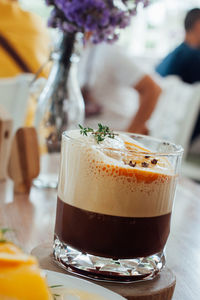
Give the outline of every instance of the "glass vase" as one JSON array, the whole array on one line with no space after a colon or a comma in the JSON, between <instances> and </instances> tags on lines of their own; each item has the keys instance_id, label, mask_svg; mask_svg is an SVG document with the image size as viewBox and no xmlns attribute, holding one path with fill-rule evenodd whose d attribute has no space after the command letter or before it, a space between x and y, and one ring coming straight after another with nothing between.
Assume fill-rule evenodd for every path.
<instances>
[{"instance_id":1,"label":"glass vase","mask_svg":"<svg viewBox=\"0 0 200 300\"><path fill-rule=\"evenodd\" d=\"M77 62L79 61L79 57L76 53L77 43L75 34L63 34L60 39L58 45L58 49L52 54L53 61L53 65L49 76L45 86L38 100L38 105L35 120L35 124L38 133L41 156L40 165L41 171L39 177L34 180L34 185L41 188L57 188L61 143L61 136L63 131L75 128L80 123L82 124L84 120L84 103L78 82L77 75Z\"/></svg>"}]
</instances>

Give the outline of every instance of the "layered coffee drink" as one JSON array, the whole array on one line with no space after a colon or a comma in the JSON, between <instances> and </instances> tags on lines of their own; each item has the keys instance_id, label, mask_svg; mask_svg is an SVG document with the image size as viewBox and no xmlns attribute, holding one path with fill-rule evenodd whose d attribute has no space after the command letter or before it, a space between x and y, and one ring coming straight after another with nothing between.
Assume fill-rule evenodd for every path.
<instances>
[{"instance_id":1,"label":"layered coffee drink","mask_svg":"<svg viewBox=\"0 0 200 300\"><path fill-rule=\"evenodd\" d=\"M127 134L121 133L105 136L100 142L95 137L93 132L83 135L78 129L66 133L63 139L59 184L58 189L57 212L55 230L55 237L60 243L87 255L115 260L125 260L151 256L162 251L166 243L170 229L170 222L177 175L173 165L165 155L156 154L149 148L136 139Z\"/></svg>"}]
</instances>

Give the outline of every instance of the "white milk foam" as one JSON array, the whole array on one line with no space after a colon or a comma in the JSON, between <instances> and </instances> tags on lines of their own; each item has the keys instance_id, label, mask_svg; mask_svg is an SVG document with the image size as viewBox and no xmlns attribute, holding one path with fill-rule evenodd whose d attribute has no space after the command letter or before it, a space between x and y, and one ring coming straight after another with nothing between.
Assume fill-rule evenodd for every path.
<instances>
[{"instance_id":1,"label":"white milk foam","mask_svg":"<svg viewBox=\"0 0 200 300\"><path fill-rule=\"evenodd\" d=\"M170 165L166 158L160 158L160 163L150 168L144 168L136 166L135 168L124 164L122 152L102 149L103 147L116 148L114 149L126 150L124 139L130 141L130 138L125 136L119 136L114 139L107 138L102 142L100 146L96 143L93 136L88 137L80 135L78 130L66 132L71 138L64 137L62 143L62 154L60 176L58 190L58 196L62 201L78 208L93 212L116 216L129 217L149 217L163 215L171 212L173 203L176 178ZM131 140L134 144L138 144L135 141Z\"/></svg>"}]
</instances>

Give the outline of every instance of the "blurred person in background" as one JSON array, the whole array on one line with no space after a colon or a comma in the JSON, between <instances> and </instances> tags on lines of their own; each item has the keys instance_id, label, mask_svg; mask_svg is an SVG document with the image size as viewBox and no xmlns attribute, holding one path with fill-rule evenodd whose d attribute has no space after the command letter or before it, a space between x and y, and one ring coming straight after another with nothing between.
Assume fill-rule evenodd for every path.
<instances>
[{"instance_id":1,"label":"blurred person in background","mask_svg":"<svg viewBox=\"0 0 200 300\"><path fill-rule=\"evenodd\" d=\"M0 0L0 77L2 78L15 76L21 73L31 73L35 74L38 70L48 59L50 50L50 41L48 31L40 17L30 12L22 10L17 0ZM47 77L48 72L45 68L40 75L41 76Z\"/></svg>"},{"instance_id":2,"label":"blurred person in background","mask_svg":"<svg viewBox=\"0 0 200 300\"><path fill-rule=\"evenodd\" d=\"M185 38L183 42L175 49L164 58L160 64L156 67L156 71L162 76L165 77L169 75L176 75L180 77L184 82L191 84L198 82L200 82L200 8L194 8L187 13L185 19L184 23L185 31ZM200 113L192 136L192 140L196 139L200 134Z\"/></svg>"},{"instance_id":3,"label":"blurred person in background","mask_svg":"<svg viewBox=\"0 0 200 300\"><path fill-rule=\"evenodd\" d=\"M48 62L50 53L50 39L48 30L40 17L30 12L22 10L18 1L16 0L0 0L0 78L4 78L13 77L25 73L37 74L41 77L48 77L49 68L43 68L42 66ZM28 102L28 107L25 124L28 126L33 125L34 116L36 109L36 99L31 96Z\"/></svg>"},{"instance_id":4,"label":"blurred person in background","mask_svg":"<svg viewBox=\"0 0 200 300\"><path fill-rule=\"evenodd\" d=\"M86 102L86 113L88 103L92 103L91 115L96 115L86 118L86 126L95 127L98 121L99 123L106 124L115 130L123 130L143 134L147 134L148 130L146 126L146 122L150 117L156 106L161 90L161 89L152 78L135 63L133 58L126 53L126 49L121 48L117 45L102 44L95 46L90 46L86 49L80 65L79 72L87 76L81 80L83 95Z\"/></svg>"}]
</instances>

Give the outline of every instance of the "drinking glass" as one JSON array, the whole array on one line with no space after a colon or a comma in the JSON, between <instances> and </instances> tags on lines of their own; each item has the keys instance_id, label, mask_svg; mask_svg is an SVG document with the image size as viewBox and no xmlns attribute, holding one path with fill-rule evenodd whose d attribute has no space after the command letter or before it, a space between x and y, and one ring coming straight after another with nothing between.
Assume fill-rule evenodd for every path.
<instances>
[{"instance_id":1,"label":"drinking glass","mask_svg":"<svg viewBox=\"0 0 200 300\"><path fill-rule=\"evenodd\" d=\"M61 162L59 180L54 244L53 251L54 257L57 263L70 271L85 276L102 280L117 281L132 281L149 279L153 278L161 271L165 264L164 250L170 231L170 223L175 193L183 150L181 146L154 138L137 134L123 133L123 136L127 137L126 150L105 147L100 144L87 145L87 140L80 140L65 132L62 137ZM125 163L116 164L117 160Z\"/></svg>"}]
</instances>

